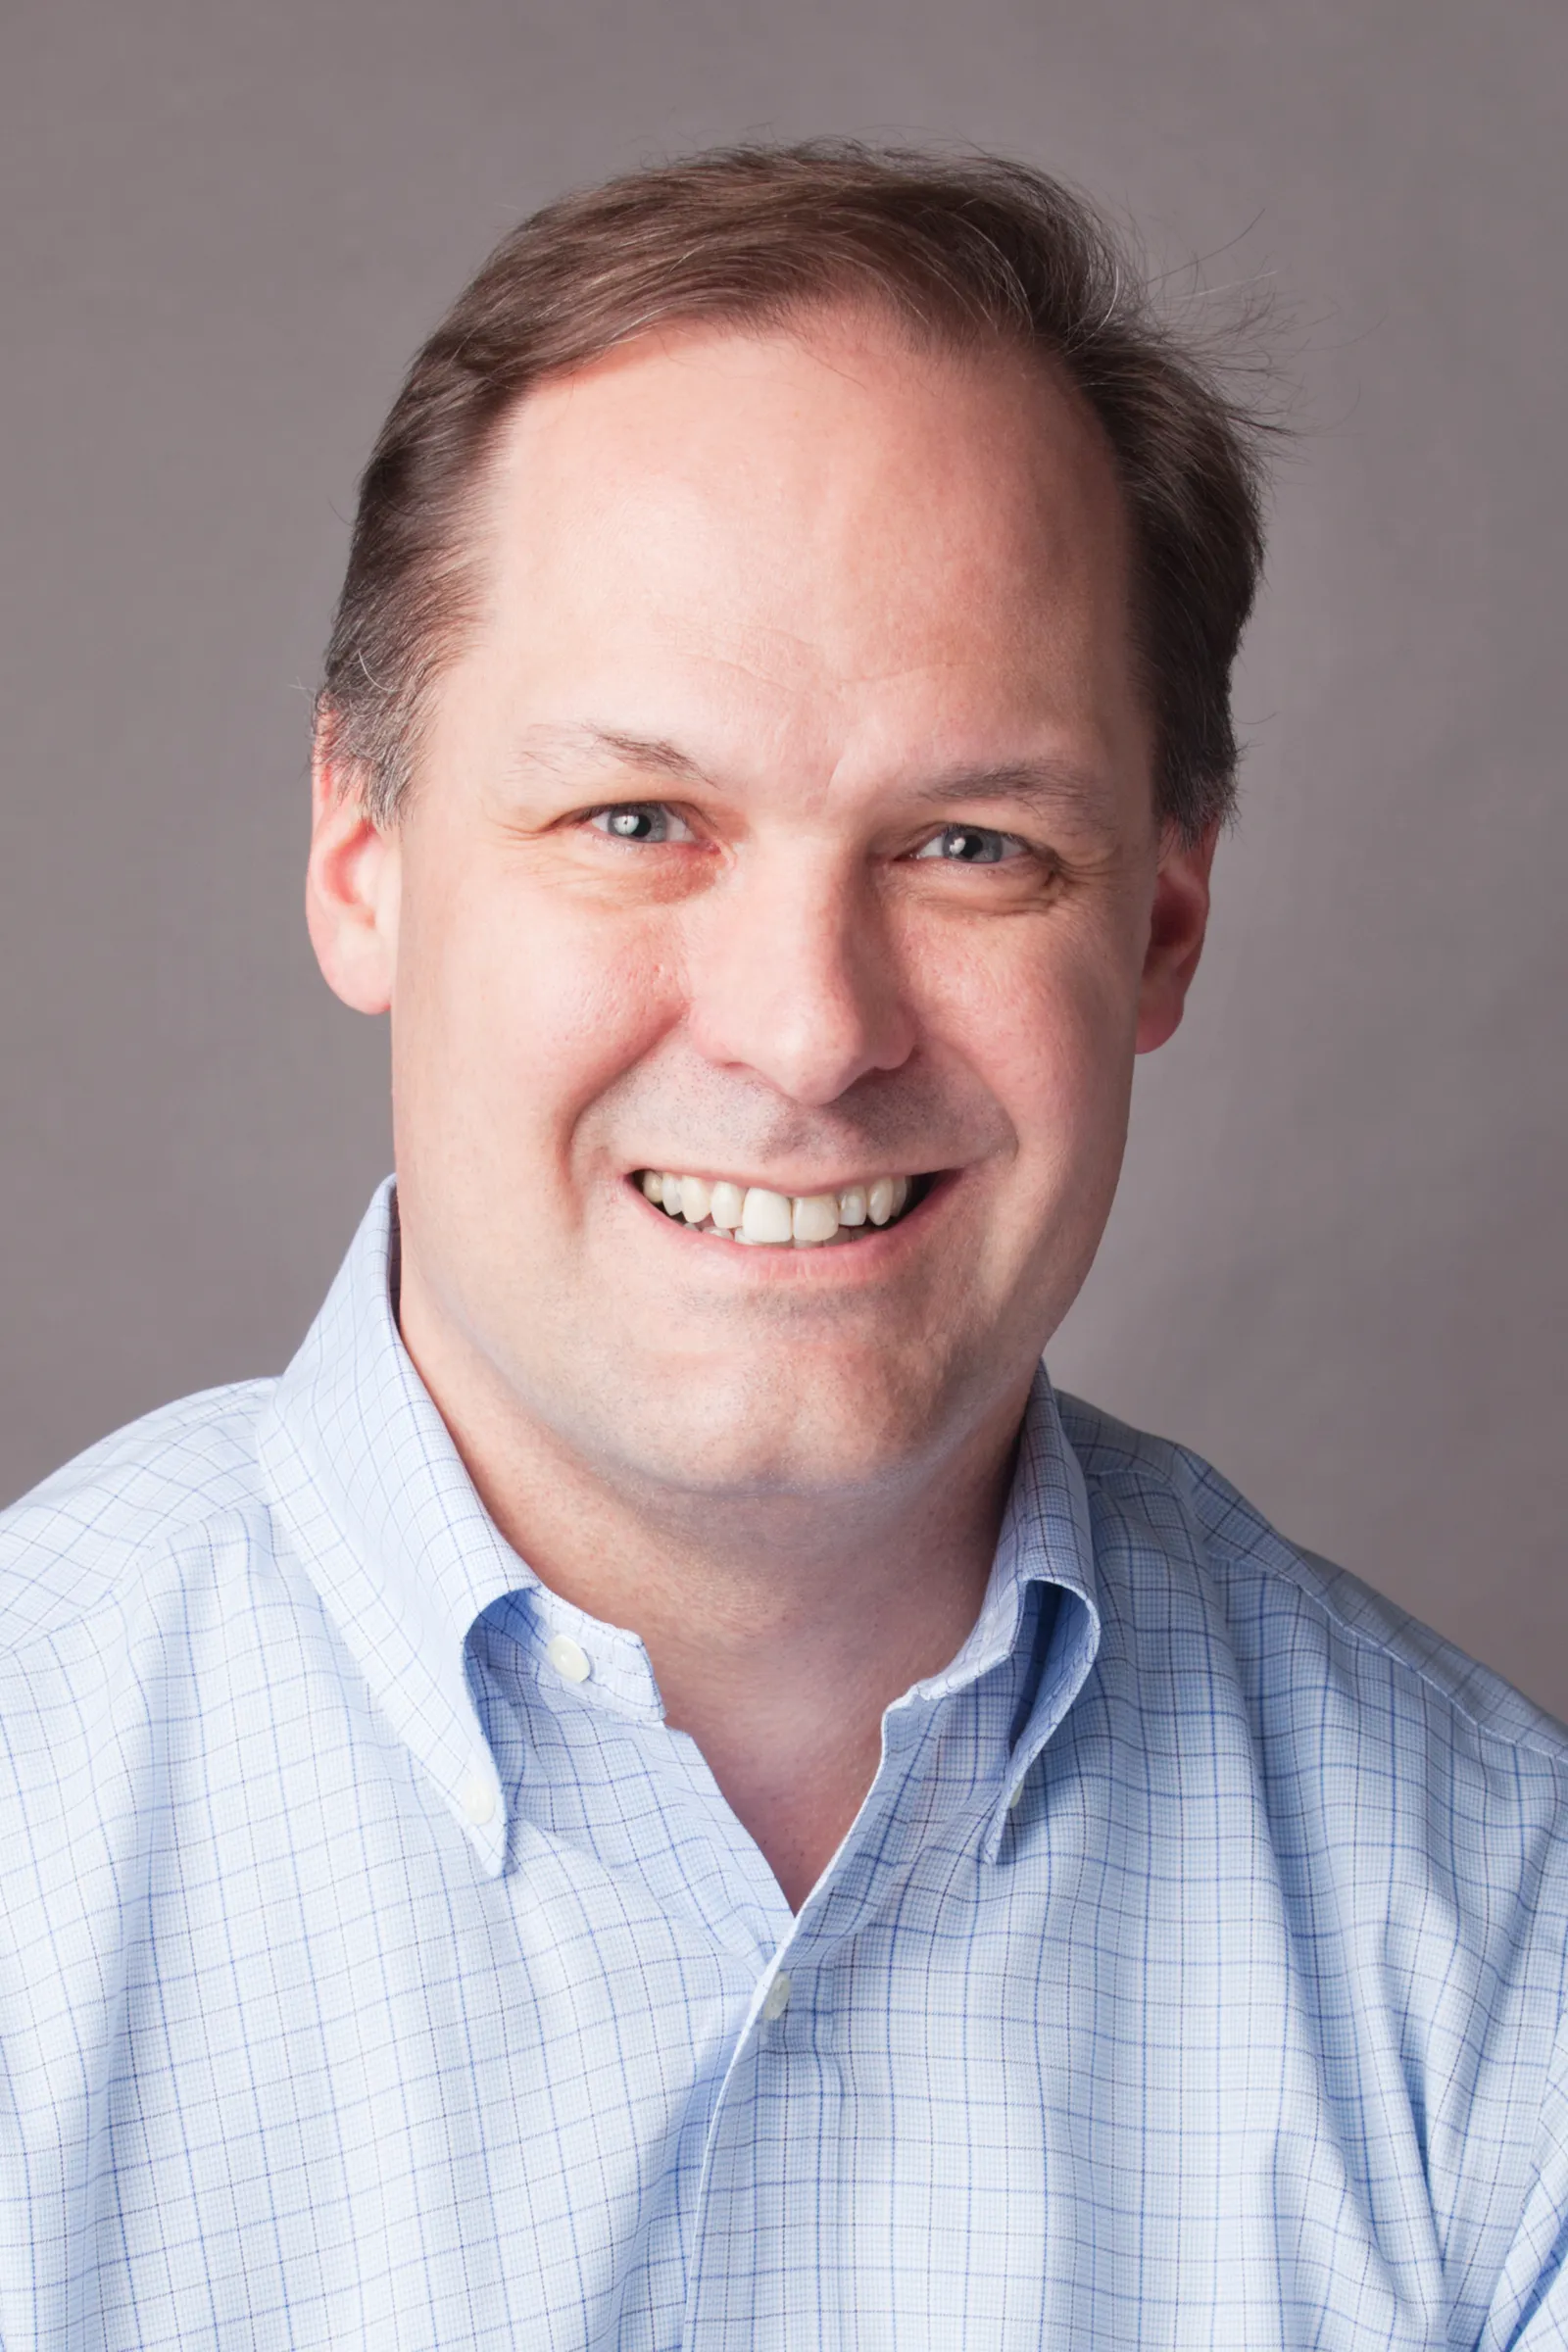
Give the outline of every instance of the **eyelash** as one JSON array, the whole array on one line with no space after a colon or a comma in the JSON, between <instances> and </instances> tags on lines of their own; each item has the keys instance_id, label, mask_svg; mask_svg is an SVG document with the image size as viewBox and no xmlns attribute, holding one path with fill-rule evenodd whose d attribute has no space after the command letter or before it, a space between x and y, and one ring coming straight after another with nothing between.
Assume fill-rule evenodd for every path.
<instances>
[{"instance_id":1,"label":"eyelash","mask_svg":"<svg viewBox=\"0 0 1568 2352\"><path fill-rule=\"evenodd\" d=\"M1018 857L1037 858L1041 855L1019 837L997 828L955 822L940 828L914 851L906 854L911 860L950 863L973 867L993 867L1016 862ZM647 838L612 830L613 819L662 818L684 826L686 821L667 803L609 803L586 813L586 821L609 838L638 845ZM1016 855L969 858L945 858L936 845L953 836L973 838L1000 844ZM662 840L651 846L667 846Z\"/></svg>"}]
</instances>

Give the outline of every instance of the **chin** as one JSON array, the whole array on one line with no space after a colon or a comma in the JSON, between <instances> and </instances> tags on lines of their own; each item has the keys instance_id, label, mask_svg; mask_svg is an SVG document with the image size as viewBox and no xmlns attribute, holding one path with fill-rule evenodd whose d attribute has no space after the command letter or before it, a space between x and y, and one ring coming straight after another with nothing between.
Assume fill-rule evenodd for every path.
<instances>
[{"instance_id":1,"label":"chin","mask_svg":"<svg viewBox=\"0 0 1568 2352\"><path fill-rule=\"evenodd\" d=\"M602 1463L609 1449L633 1482L711 1498L839 1494L872 1491L929 1454L941 1412L938 1398L875 1394L863 1380L824 1380L820 1366L803 1366L800 1380L781 1379L777 1362L748 1380L731 1378L722 1385L690 1382L683 1393L662 1382L644 1392L639 1408L624 1400L613 1430L584 1430L582 1452Z\"/></svg>"}]
</instances>

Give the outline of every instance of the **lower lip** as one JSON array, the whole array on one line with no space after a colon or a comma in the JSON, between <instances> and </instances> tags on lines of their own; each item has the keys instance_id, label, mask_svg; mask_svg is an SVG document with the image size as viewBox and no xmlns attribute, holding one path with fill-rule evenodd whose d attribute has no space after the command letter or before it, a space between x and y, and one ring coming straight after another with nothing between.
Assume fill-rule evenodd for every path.
<instances>
[{"instance_id":1,"label":"lower lip","mask_svg":"<svg viewBox=\"0 0 1568 2352\"><path fill-rule=\"evenodd\" d=\"M881 1273L902 1250L906 1236L913 1231L916 1243L956 1183L956 1171L928 1178L922 1198L888 1226L863 1231L855 1241L842 1245L748 1245L688 1226L646 1199L635 1179L627 1178L624 1189L643 1216L664 1230L672 1247L686 1250L688 1263L696 1263L694 1246L705 1250L704 1263L727 1262L739 1278L748 1280L843 1281Z\"/></svg>"}]
</instances>

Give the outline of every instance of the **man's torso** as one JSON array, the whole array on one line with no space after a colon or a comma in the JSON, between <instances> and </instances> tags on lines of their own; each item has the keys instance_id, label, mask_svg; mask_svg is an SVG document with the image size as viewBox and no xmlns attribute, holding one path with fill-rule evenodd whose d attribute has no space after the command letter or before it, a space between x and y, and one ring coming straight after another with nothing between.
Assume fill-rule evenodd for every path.
<instances>
[{"instance_id":1,"label":"man's torso","mask_svg":"<svg viewBox=\"0 0 1568 2352\"><path fill-rule=\"evenodd\" d=\"M11 2346L635 2347L761 2345L1367 2347L1556 2341L1519 2333L1560 2220L1555 2125L1565 1912L1561 1738L1544 1718L1353 1584L1289 1550L1200 1463L1069 1402L1046 1432L998 1563L1000 1648L889 1712L882 1769L848 1840L796 1918L689 1740L663 1726L639 1643L579 1619L530 1582L483 1598L452 1684L415 1674L420 1628L375 1617L376 1559L347 1473L279 1472L278 1416L316 1413L320 1463L356 1442L314 1391L285 1383L192 1399L97 1449L0 1521L4 1825L0 1860L0 2340ZM450 1524L406 1466L387 1509ZM463 1723L481 1735L499 1801L462 1752Z\"/></svg>"}]
</instances>

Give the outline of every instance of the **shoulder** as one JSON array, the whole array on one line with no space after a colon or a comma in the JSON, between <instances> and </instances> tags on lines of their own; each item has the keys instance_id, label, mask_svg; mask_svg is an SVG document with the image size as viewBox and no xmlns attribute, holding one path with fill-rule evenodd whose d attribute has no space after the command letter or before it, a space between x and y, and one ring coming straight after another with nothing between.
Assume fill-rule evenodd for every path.
<instances>
[{"instance_id":1,"label":"shoulder","mask_svg":"<svg viewBox=\"0 0 1568 2352\"><path fill-rule=\"evenodd\" d=\"M1568 1730L1506 1682L1356 1577L1287 1540L1221 1473L1192 1449L1128 1426L1080 1398L1060 1396L1062 1426L1082 1469L1098 1522L1135 1563L1139 1550L1187 1559L1204 1580L1262 1702L1338 1694L1362 1721L1367 1736L1424 1725L1427 1742L1476 1753L1511 1750L1541 1769L1568 1794Z\"/></svg>"},{"instance_id":2,"label":"shoulder","mask_svg":"<svg viewBox=\"0 0 1568 2352\"><path fill-rule=\"evenodd\" d=\"M269 1519L256 1449L256 1424L276 1383L269 1379L231 1385L175 1401L104 1438L0 1514L0 1656L55 1636L123 1600L182 1555L248 1544Z\"/></svg>"}]
</instances>

